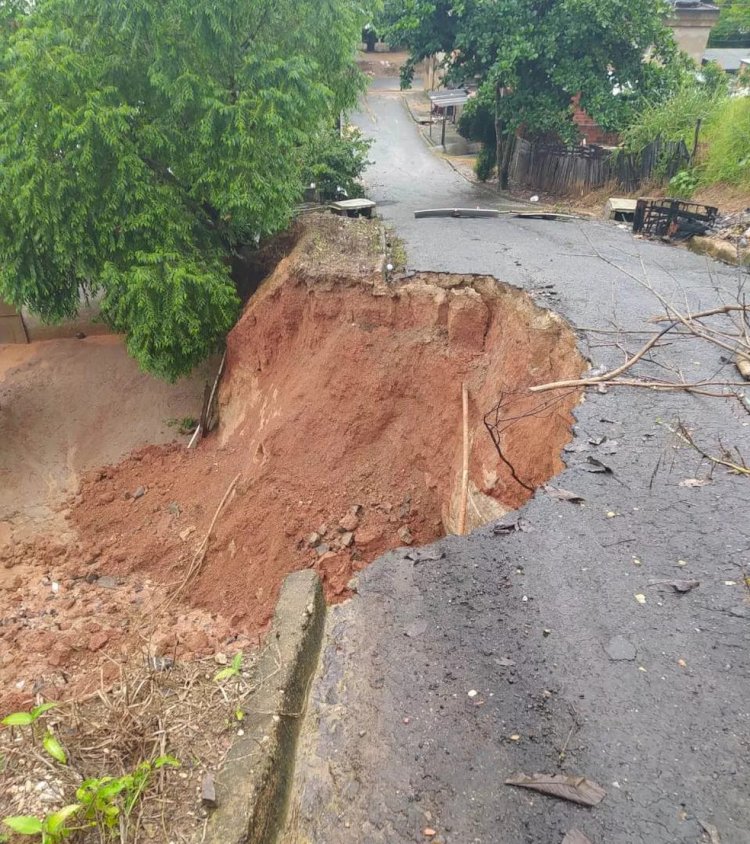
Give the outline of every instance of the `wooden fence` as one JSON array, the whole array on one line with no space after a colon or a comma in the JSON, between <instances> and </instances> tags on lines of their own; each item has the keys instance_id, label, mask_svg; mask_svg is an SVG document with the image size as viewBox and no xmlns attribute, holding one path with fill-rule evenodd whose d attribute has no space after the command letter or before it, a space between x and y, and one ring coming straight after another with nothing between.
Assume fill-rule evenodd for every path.
<instances>
[{"instance_id":1,"label":"wooden fence","mask_svg":"<svg viewBox=\"0 0 750 844\"><path fill-rule=\"evenodd\" d=\"M659 175L670 178L689 164L690 155L684 142L665 142L658 139L649 144L639 153L633 154L592 145L572 147L544 142L533 142L517 137L509 174L511 184L557 195L582 194L611 183L625 191L635 191L645 182Z\"/></svg>"}]
</instances>

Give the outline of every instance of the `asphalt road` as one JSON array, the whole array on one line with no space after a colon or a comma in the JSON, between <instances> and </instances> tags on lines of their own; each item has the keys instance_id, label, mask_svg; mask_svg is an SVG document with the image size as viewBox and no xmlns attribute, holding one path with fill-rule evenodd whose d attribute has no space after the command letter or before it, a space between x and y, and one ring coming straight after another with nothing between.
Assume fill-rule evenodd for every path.
<instances>
[{"instance_id":1,"label":"asphalt road","mask_svg":"<svg viewBox=\"0 0 750 844\"><path fill-rule=\"evenodd\" d=\"M578 410L575 440L566 455L567 469L554 483L585 497L583 505L559 501L540 491L521 513L531 530L497 536L490 525L465 538L448 537L432 548L441 559L413 562L400 549L381 558L359 577L358 597L329 613L327 640L304 722L286 842L419 842L557 844L575 827L597 844L669 844L710 841L702 823L716 828L721 844L750 843L750 602L745 576L750 574L750 479L715 470L668 430L679 418L712 453L734 445L748 455L750 418L737 401L620 388L590 393ZM503 203L490 189L477 190L425 146L389 79L371 91L357 121L375 141L367 178L370 194L406 244L409 269L485 273L524 288L568 319L578 329L582 350L595 367L623 362L616 341L633 350L640 338L599 332L644 329L644 319L660 310L654 295L617 266L691 308L714 306L736 291L739 273L679 249L638 240L613 223L500 220L413 219L416 208ZM594 809L504 785L505 778L517 771L584 774L607 789L604 801ZM736 374L713 346L687 342L660 349L647 371L663 375L665 365L696 377ZM654 582L679 578L701 582L686 595ZM591 472L590 455L608 464L613 474ZM682 486L690 478L711 478L705 487Z\"/></svg>"}]
</instances>

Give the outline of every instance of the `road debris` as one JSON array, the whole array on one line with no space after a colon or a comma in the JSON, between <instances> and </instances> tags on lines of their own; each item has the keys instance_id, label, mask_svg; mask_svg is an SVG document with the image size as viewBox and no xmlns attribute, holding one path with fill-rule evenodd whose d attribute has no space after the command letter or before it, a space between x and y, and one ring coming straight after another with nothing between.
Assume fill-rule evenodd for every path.
<instances>
[{"instance_id":1,"label":"road debris","mask_svg":"<svg viewBox=\"0 0 750 844\"><path fill-rule=\"evenodd\" d=\"M646 597L643 593L639 593L634 596L636 601L640 604L645 604L646 602Z\"/></svg>"},{"instance_id":2,"label":"road debris","mask_svg":"<svg viewBox=\"0 0 750 844\"><path fill-rule=\"evenodd\" d=\"M668 586L678 593L686 593L691 591L700 585L700 581L694 580L659 580L657 581L653 581L648 584L650 586Z\"/></svg>"},{"instance_id":3,"label":"road debris","mask_svg":"<svg viewBox=\"0 0 750 844\"><path fill-rule=\"evenodd\" d=\"M637 653L636 647L631 642L621 635L616 635L608 643L605 650L610 659L614 661L631 661L635 660Z\"/></svg>"},{"instance_id":4,"label":"road debris","mask_svg":"<svg viewBox=\"0 0 750 844\"><path fill-rule=\"evenodd\" d=\"M556 487L549 485L545 485L543 488L552 498L563 501L567 501L571 503L582 503L586 500L583 496L565 489Z\"/></svg>"},{"instance_id":5,"label":"road debris","mask_svg":"<svg viewBox=\"0 0 750 844\"><path fill-rule=\"evenodd\" d=\"M690 488L698 488L709 485L712 483L711 479L686 478L679 482L679 487Z\"/></svg>"},{"instance_id":6,"label":"road debris","mask_svg":"<svg viewBox=\"0 0 750 844\"><path fill-rule=\"evenodd\" d=\"M436 561L445 557L445 553L437 550L429 551L419 550L421 551L410 551L406 553L405 558L413 561L415 565L422 562Z\"/></svg>"},{"instance_id":7,"label":"road debris","mask_svg":"<svg viewBox=\"0 0 750 844\"><path fill-rule=\"evenodd\" d=\"M587 470L593 473L614 474L612 468L592 456L587 456L587 462L592 466Z\"/></svg>"},{"instance_id":8,"label":"road debris","mask_svg":"<svg viewBox=\"0 0 750 844\"><path fill-rule=\"evenodd\" d=\"M210 808L216 808L218 805L216 794L215 784L213 775L210 773L206 773L202 781L201 790L201 800L204 805Z\"/></svg>"},{"instance_id":9,"label":"road debris","mask_svg":"<svg viewBox=\"0 0 750 844\"><path fill-rule=\"evenodd\" d=\"M750 381L750 358L740 355L738 355L735 361L735 364L739 372L744 379Z\"/></svg>"},{"instance_id":10,"label":"road debris","mask_svg":"<svg viewBox=\"0 0 750 844\"><path fill-rule=\"evenodd\" d=\"M528 521L522 517L518 517L510 521L505 521L495 525L493 528L493 534L498 535L507 535L516 532L533 532L534 528Z\"/></svg>"},{"instance_id":11,"label":"road debris","mask_svg":"<svg viewBox=\"0 0 750 844\"><path fill-rule=\"evenodd\" d=\"M698 818L696 818L698 823L708 836L710 844L721 844L719 833L717 827Z\"/></svg>"},{"instance_id":12,"label":"road debris","mask_svg":"<svg viewBox=\"0 0 750 844\"><path fill-rule=\"evenodd\" d=\"M413 638L423 634L427 629L427 622L424 620L416 620L405 627L405 635L411 638Z\"/></svg>"},{"instance_id":13,"label":"road debris","mask_svg":"<svg viewBox=\"0 0 750 844\"><path fill-rule=\"evenodd\" d=\"M583 776L574 775L537 773L529 775L522 773L518 773L505 780L505 784L529 789L582 805L592 807L598 805L606 795L606 790L595 782Z\"/></svg>"}]
</instances>

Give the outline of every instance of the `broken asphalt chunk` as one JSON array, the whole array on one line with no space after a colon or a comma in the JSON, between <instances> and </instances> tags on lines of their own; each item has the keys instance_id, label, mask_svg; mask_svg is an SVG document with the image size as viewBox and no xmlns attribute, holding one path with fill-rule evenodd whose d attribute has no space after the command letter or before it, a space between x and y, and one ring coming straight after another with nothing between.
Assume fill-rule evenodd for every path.
<instances>
[{"instance_id":1,"label":"broken asphalt chunk","mask_svg":"<svg viewBox=\"0 0 750 844\"><path fill-rule=\"evenodd\" d=\"M599 460L591 456L587 456L587 462L592 466L587 470L593 473L613 474L613 470L608 466Z\"/></svg>"},{"instance_id":2,"label":"broken asphalt chunk","mask_svg":"<svg viewBox=\"0 0 750 844\"><path fill-rule=\"evenodd\" d=\"M571 502L572 503L582 503L585 501L584 497L568 490L561 488L554 487L546 484L544 487L545 492L553 498L558 500Z\"/></svg>"},{"instance_id":3,"label":"broken asphalt chunk","mask_svg":"<svg viewBox=\"0 0 750 844\"><path fill-rule=\"evenodd\" d=\"M529 775L520 772L505 780L505 784L529 789L582 805L592 807L598 805L606 795L606 791L594 781L582 776L573 775L536 773Z\"/></svg>"},{"instance_id":4,"label":"broken asphalt chunk","mask_svg":"<svg viewBox=\"0 0 750 844\"><path fill-rule=\"evenodd\" d=\"M629 641L621 635L617 635L609 641L605 649L607 654L612 661L631 661L635 659L637 652L635 646Z\"/></svg>"},{"instance_id":5,"label":"broken asphalt chunk","mask_svg":"<svg viewBox=\"0 0 750 844\"><path fill-rule=\"evenodd\" d=\"M501 522L493 527L493 534L498 535L507 535L516 532L533 532L534 529L528 521L522 517L517 518L509 521L508 520Z\"/></svg>"}]
</instances>

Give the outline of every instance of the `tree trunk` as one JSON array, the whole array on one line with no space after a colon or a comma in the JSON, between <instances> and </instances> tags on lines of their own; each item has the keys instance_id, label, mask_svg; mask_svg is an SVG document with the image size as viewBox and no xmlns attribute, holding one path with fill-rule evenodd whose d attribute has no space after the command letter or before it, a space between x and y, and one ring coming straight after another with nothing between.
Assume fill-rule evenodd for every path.
<instances>
[{"instance_id":1,"label":"tree trunk","mask_svg":"<svg viewBox=\"0 0 750 844\"><path fill-rule=\"evenodd\" d=\"M494 125L496 137L496 145L495 154L498 182L498 190L502 189L502 172L501 163L503 159L503 122L500 116L500 109L501 87L497 85L495 95L495 118Z\"/></svg>"},{"instance_id":2,"label":"tree trunk","mask_svg":"<svg viewBox=\"0 0 750 844\"><path fill-rule=\"evenodd\" d=\"M499 169L499 184L501 189L507 190L509 183L509 169L512 153L515 143L515 134L509 130L505 141L503 154L502 165Z\"/></svg>"}]
</instances>

